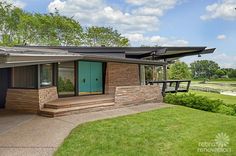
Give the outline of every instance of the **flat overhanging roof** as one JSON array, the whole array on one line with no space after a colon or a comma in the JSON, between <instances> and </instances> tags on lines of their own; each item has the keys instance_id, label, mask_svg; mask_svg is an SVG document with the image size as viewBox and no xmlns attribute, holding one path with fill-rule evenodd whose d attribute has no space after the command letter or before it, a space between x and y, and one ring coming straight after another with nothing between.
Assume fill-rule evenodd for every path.
<instances>
[{"instance_id":1,"label":"flat overhanging roof","mask_svg":"<svg viewBox=\"0 0 236 156\"><path fill-rule=\"evenodd\" d=\"M154 60L134 59L132 58L118 57L99 55L84 54L74 53L69 53L68 51L64 51L64 50L57 53L57 49L47 49L43 49L39 51L39 49L35 50L35 49L8 48L4 49L5 48L0 48L0 68L5 68L10 67L21 66L32 65L49 63L60 62L72 61L79 60L95 61L110 62L114 62L127 63L134 64L155 65L162 65L166 64L165 62Z\"/></svg>"},{"instance_id":2,"label":"flat overhanging roof","mask_svg":"<svg viewBox=\"0 0 236 156\"><path fill-rule=\"evenodd\" d=\"M65 50L69 52L70 53L91 54L102 55L112 54L114 55L119 54L123 54L127 58L132 58L139 59L152 56L155 54L155 58L157 59L161 59L176 58L195 55L213 53L215 50L215 48L209 49L208 50L206 46L202 46L176 47L166 47L168 46L162 47L112 47L86 47L66 46L28 46L31 48L35 48L48 49L46 48L54 49Z\"/></svg>"},{"instance_id":3,"label":"flat overhanging roof","mask_svg":"<svg viewBox=\"0 0 236 156\"><path fill-rule=\"evenodd\" d=\"M25 46L23 47L0 47L0 68L19 66L40 64L57 62L81 60L85 60L109 62L132 63L136 64L157 65L162 65L167 64L162 60L171 60L182 57L187 56L212 53L215 51L215 48L211 49L206 49L206 47L85 47L63 46Z\"/></svg>"}]
</instances>

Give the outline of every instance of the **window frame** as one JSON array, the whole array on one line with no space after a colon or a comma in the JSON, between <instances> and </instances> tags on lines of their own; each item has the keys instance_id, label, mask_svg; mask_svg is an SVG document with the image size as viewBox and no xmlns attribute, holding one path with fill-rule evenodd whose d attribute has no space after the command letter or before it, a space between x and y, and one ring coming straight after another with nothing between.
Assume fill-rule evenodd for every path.
<instances>
[{"instance_id":1,"label":"window frame","mask_svg":"<svg viewBox=\"0 0 236 156\"><path fill-rule=\"evenodd\" d=\"M38 87L38 70L37 72L38 68L37 65L29 65L32 66L36 69L34 69L34 73L33 73L35 77L34 87L15 87L14 84L15 79L14 81L15 74L14 71L15 68L23 67L27 67L26 66L22 66L12 67L10 71L10 76L11 74L10 78L11 80L10 87L8 88L13 89L37 89Z\"/></svg>"},{"instance_id":2,"label":"window frame","mask_svg":"<svg viewBox=\"0 0 236 156\"><path fill-rule=\"evenodd\" d=\"M55 75L53 74L55 74L54 70L55 70L54 64L53 63L49 63L47 64L51 66L51 84L49 85L41 85L41 71L43 67L43 65L48 65L46 64L41 64L37 66L39 66L38 71L38 88L46 88L51 87L55 85Z\"/></svg>"}]
</instances>

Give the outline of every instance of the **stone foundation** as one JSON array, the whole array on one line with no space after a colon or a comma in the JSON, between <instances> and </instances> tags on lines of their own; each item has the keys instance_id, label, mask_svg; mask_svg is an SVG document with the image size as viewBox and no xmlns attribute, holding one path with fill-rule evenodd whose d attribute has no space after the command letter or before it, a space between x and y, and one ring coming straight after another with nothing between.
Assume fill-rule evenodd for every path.
<instances>
[{"instance_id":1,"label":"stone foundation","mask_svg":"<svg viewBox=\"0 0 236 156\"><path fill-rule=\"evenodd\" d=\"M134 104L138 104L150 102L163 102L163 99L160 88L159 86L151 85L142 85L140 86L126 86L116 87L115 97L115 101L116 105L121 105Z\"/></svg>"},{"instance_id":2,"label":"stone foundation","mask_svg":"<svg viewBox=\"0 0 236 156\"><path fill-rule=\"evenodd\" d=\"M44 104L50 101L58 99L57 88L55 87L47 87L49 88L35 89L8 89L7 93L6 102L6 109L11 110L15 110L19 111L32 113L36 113L42 108Z\"/></svg>"}]
</instances>

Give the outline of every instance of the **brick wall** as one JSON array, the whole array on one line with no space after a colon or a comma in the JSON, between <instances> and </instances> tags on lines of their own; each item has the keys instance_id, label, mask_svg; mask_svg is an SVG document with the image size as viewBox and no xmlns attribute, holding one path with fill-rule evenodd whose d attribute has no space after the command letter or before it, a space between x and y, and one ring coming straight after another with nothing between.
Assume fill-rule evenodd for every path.
<instances>
[{"instance_id":1,"label":"brick wall","mask_svg":"<svg viewBox=\"0 0 236 156\"><path fill-rule=\"evenodd\" d=\"M49 88L45 88L39 89L39 105L40 109L43 108L43 105L48 102L51 101L58 99L57 87L51 87Z\"/></svg>"},{"instance_id":2,"label":"brick wall","mask_svg":"<svg viewBox=\"0 0 236 156\"><path fill-rule=\"evenodd\" d=\"M119 63L109 62L108 61L106 70L105 89L105 93L108 94L114 94L115 90L117 86L129 86L140 85L139 66L138 64L133 64Z\"/></svg>"},{"instance_id":3,"label":"brick wall","mask_svg":"<svg viewBox=\"0 0 236 156\"><path fill-rule=\"evenodd\" d=\"M137 104L149 102L162 102L163 100L163 98L161 92L160 87L156 85L143 85L141 86L128 86L118 87L116 88L115 97L115 103L118 105Z\"/></svg>"},{"instance_id":4,"label":"brick wall","mask_svg":"<svg viewBox=\"0 0 236 156\"><path fill-rule=\"evenodd\" d=\"M7 93L6 102L6 109L12 110L16 110L24 112L35 113L37 113L40 108L42 108L44 103L54 100L58 98L57 89L56 87L51 87L47 88L43 88L38 90L36 89L8 89Z\"/></svg>"}]
</instances>

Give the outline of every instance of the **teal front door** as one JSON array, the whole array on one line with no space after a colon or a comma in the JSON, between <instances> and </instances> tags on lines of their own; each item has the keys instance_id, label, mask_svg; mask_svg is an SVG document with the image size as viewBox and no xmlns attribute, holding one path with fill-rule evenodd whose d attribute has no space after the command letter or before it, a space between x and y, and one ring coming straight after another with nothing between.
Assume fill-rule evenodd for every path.
<instances>
[{"instance_id":1,"label":"teal front door","mask_svg":"<svg viewBox=\"0 0 236 156\"><path fill-rule=\"evenodd\" d=\"M97 94L102 93L103 88L102 73L103 75L102 70L102 63L100 62L91 62L90 66L91 64L91 93L93 94Z\"/></svg>"},{"instance_id":2,"label":"teal front door","mask_svg":"<svg viewBox=\"0 0 236 156\"><path fill-rule=\"evenodd\" d=\"M79 95L94 94L101 94L103 91L103 87L102 64L103 63L99 62L80 61L79 62L79 66L78 70L79 76Z\"/></svg>"}]
</instances>

